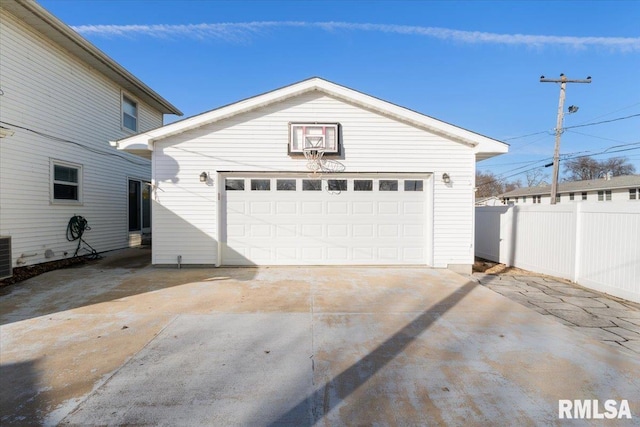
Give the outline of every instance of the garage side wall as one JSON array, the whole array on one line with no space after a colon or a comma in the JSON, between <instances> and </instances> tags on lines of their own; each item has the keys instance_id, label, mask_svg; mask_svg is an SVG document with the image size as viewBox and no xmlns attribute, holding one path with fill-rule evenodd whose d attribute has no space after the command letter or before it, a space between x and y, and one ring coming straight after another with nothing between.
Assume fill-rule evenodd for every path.
<instances>
[{"instance_id":1,"label":"garage side wall","mask_svg":"<svg viewBox=\"0 0 640 427\"><path fill-rule=\"evenodd\" d=\"M218 220L221 183L217 174L221 172L307 172L305 159L288 155L288 122L340 122L342 153L336 160L343 164L346 172L429 173L433 174L433 186L425 189L432 200L432 257L432 266L439 267L473 264L473 213L472 209L474 158L472 148L347 102L317 93L310 93L205 126L155 143L153 158L154 201L153 206L154 239L153 264L176 264L179 255L183 264L214 265L218 259ZM210 178L203 184L199 179L201 172L207 172ZM445 184L442 179L443 172L451 176L451 183Z\"/></svg>"}]
</instances>

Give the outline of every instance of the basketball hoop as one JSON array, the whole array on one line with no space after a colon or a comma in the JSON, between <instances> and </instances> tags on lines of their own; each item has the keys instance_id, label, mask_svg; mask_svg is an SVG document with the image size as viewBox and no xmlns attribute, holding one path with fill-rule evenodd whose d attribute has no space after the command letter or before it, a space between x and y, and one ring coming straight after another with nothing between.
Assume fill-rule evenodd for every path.
<instances>
[{"instance_id":1,"label":"basketball hoop","mask_svg":"<svg viewBox=\"0 0 640 427\"><path fill-rule=\"evenodd\" d=\"M322 169L322 158L325 152L324 148L316 146L306 147L302 150L307 161L307 168L312 172L314 176Z\"/></svg>"}]
</instances>

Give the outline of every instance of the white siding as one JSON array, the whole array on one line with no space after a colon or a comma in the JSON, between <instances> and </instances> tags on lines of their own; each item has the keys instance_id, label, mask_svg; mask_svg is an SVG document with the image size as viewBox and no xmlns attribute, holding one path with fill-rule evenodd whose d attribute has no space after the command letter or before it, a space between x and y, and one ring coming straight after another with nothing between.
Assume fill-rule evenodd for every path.
<instances>
[{"instance_id":1,"label":"white siding","mask_svg":"<svg viewBox=\"0 0 640 427\"><path fill-rule=\"evenodd\" d=\"M99 252L128 246L127 197L127 177L150 179L150 161L114 150L107 142L129 135L121 129L120 110L121 91L119 87L62 50L3 10L0 34L0 69L2 121L77 143L112 155L97 154L72 143L58 141L6 124L15 134L0 141L0 235L12 235L13 263L23 254L26 265L53 260L73 255L76 244L67 241L65 235L67 223L73 215L84 215L92 229L84 237ZM50 203L50 158L80 164L83 168L83 205L55 205ZM144 130L162 125L162 114L139 102L139 129ZM54 252L54 257L46 259L43 255L48 248Z\"/></svg>"},{"instance_id":2,"label":"white siding","mask_svg":"<svg viewBox=\"0 0 640 427\"><path fill-rule=\"evenodd\" d=\"M305 158L292 158L287 154L288 122L340 122L343 154L339 161L346 167L344 172L401 172L434 173L434 188L427 189L434 200L432 217L428 221L433 223L433 266L440 267L457 264L471 265L473 258L473 217L474 155L471 148L353 105L318 93L308 93L252 112L240 115L155 143L153 174L156 189L153 215L154 231L154 264L175 264L178 255L182 255L182 263L213 264L217 259L218 172L306 172ZM207 184L199 183L199 174L204 171L210 173L214 180ZM447 187L440 178L445 171L453 180Z\"/></svg>"}]
</instances>

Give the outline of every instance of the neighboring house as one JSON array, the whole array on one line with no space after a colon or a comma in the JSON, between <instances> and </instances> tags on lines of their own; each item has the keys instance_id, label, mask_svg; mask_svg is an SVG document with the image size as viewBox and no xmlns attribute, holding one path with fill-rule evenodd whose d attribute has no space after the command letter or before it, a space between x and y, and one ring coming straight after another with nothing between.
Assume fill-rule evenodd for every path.
<instances>
[{"instance_id":1,"label":"neighboring house","mask_svg":"<svg viewBox=\"0 0 640 427\"><path fill-rule=\"evenodd\" d=\"M475 162L507 152L508 145L319 78L307 80L225 106L151 131L114 142L121 149L139 153L150 150L153 161L153 265L336 265L407 264L443 267L469 272L473 263ZM303 148L317 143L325 148L324 161L307 162Z\"/></svg>"},{"instance_id":2,"label":"neighboring house","mask_svg":"<svg viewBox=\"0 0 640 427\"><path fill-rule=\"evenodd\" d=\"M599 179L567 182L559 182L556 203L567 202L592 201L614 201L629 200L636 201L640 200L640 175L624 175L626 176L607 177ZM505 204L525 204L550 203L551 185L521 188L498 195Z\"/></svg>"},{"instance_id":3,"label":"neighboring house","mask_svg":"<svg viewBox=\"0 0 640 427\"><path fill-rule=\"evenodd\" d=\"M480 198L475 199L475 206L499 206L503 205L503 200L496 196L489 196L491 197L486 197Z\"/></svg>"},{"instance_id":4,"label":"neighboring house","mask_svg":"<svg viewBox=\"0 0 640 427\"><path fill-rule=\"evenodd\" d=\"M8 268L45 262L73 256L79 242L66 239L67 225L74 215L84 216L92 230L85 232L84 239L98 252L125 247L140 242L142 232L150 227L149 200L150 161L118 151L109 145L109 141L161 126L164 114L182 114L179 110L35 2L22 0L5 0L0 3L0 193L0 243L6 261L11 260ZM0 277L8 275L5 262Z\"/></svg>"}]
</instances>

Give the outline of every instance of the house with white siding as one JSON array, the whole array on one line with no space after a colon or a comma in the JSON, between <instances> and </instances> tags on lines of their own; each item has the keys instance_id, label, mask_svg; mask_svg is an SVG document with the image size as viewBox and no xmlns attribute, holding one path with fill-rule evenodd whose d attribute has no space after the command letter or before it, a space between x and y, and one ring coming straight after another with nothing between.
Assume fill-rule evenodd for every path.
<instances>
[{"instance_id":1,"label":"house with white siding","mask_svg":"<svg viewBox=\"0 0 640 427\"><path fill-rule=\"evenodd\" d=\"M586 201L602 202L619 201L640 201L640 175L625 175L621 176L605 176L600 179L559 182L557 192L556 203L572 203ZM551 185L533 187L523 187L502 194L498 196L504 204L531 204L550 203Z\"/></svg>"},{"instance_id":2,"label":"house with white siding","mask_svg":"<svg viewBox=\"0 0 640 427\"><path fill-rule=\"evenodd\" d=\"M109 57L35 2L23 0L8 0L0 2L0 245L1 277L9 275L11 268L72 257L79 242L67 240L67 227L72 216L83 216L91 229L84 233L85 241L98 252L121 248L140 243L142 233L150 228L149 195L151 172L150 160L111 148L109 141L162 126L164 113L181 115L180 111Z\"/></svg>"},{"instance_id":3,"label":"house with white siding","mask_svg":"<svg viewBox=\"0 0 640 427\"><path fill-rule=\"evenodd\" d=\"M306 80L149 131L113 142L119 149L136 153L148 152L152 159L153 265L424 265L470 272L474 256L474 194L476 161L508 152L506 144L317 77Z\"/></svg>"}]
</instances>

